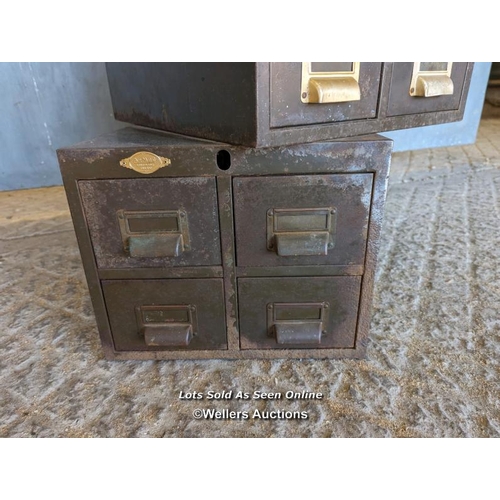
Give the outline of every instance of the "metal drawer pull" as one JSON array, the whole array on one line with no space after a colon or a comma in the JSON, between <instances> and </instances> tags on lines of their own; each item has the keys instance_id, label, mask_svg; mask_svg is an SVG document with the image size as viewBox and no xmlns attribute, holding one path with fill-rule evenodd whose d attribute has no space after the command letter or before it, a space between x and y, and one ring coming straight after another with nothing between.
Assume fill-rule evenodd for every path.
<instances>
[{"instance_id":1,"label":"metal drawer pull","mask_svg":"<svg viewBox=\"0 0 500 500\"><path fill-rule=\"evenodd\" d=\"M322 324L318 322L299 322L293 323L282 322L276 324L275 327L276 340L278 344L321 344L321 338Z\"/></svg>"},{"instance_id":2,"label":"metal drawer pull","mask_svg":"<svg viewBox=\"0 0 500 500\"><path fill-rule=\"evenodd\" d=\"M268 335L275 337L278 344L286 345L289 344L320 344L322 335L326 334L326 330L328 322L328 316L329 304L325 302L321 303L276 303L268 305L267 315Z\"/></svg>"},{"instance_id":3,"label":"metal drawer pull","mask_svg":"<svg viewBox=\"0 0 500 500\"><path fill-rule=\"evenodd\" d=\"M188 346L192 338L192 328L193 327L179 324L174 324L170 325L166 325L163 327L145 327L144 332L145 343L149 346L168 346L172 347L179 346Z\"/></svg>"},{"instance_id":4,"label":"metal drawer pull","mask_svg":"<svg viewBox=\"0 0 500 500\"><path fill-rule=\"evenodd\" d=\"M118 217L124 250L132 257L144 258L167 257L177 257L190 248L190 241L188 227L187 215L183 210L171 211L132 211L118 210Z\"/></svg>"},{"instance_id":5,"label":"metal drawer pull","mask_svg":"<svg viewBox=\"0 0 500 500\"><path fill-rule=\"evenodd\" d=\"M322 256L326 256L328 253L329 233L326 231L319 231L317 232L300 232L280 233L275 236L277 254L281 256L306 256L311 255Z\"/></svg>"},{"instance_id":6,"label":"metal drawer pull","mask_svg":"<svg viewBox=\"0 0 500 500\"><path fill-rule=\"evenodd\" d=\"M410 86L410 95L417 97L432 97L446 95L452 95L454 91L454 85L451 76L452 62L436 63L430 63L414 62L412 78Z\"/></svg>"},{"instance_id":7,"label":"metal drawer pull","mask_svg":"<svg viewBox=\"0 0 500 500\"><path fill-rule=\"evenodd\" d=\"M139 334L144 337L145 342L147 346L183 347L188 346L192 339L197 333L197 322L196 307L192 305L165 305L161 306L142 306L136 307L136 316L139 329Z\"/></svg>"},{"instance_id":8,"label":"metal drawer pull","mask_svg":"<svg viewBox=\"0 0 500 500\"><path fill-rule=\"evenodd\" d=\"M359 71L360 62L355 62L351 63L302 63L301 101L305 103L330 103L356 101L360 100Z\"/></svg>"},{"instance_id":9,"label":"metal drawer pull","mask_svg":"<svg viewBox=\"0 0 500 500\"><path fill-rule=\"evenodd\" d=\"M267 250L275 251L280 256L327 256L328 250L334 248L336 223L336 210L332 207L325 208L289 209L270 209L267 213Z\"/></svg>"}]
</instances>

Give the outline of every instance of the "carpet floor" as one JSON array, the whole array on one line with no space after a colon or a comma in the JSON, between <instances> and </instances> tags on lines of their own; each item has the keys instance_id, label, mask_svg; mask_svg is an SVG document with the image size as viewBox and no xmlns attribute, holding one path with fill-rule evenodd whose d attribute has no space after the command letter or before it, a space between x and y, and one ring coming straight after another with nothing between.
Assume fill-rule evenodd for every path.
<instances>
[{"instance_id":1,"label":"carpet floor","mask_svg":"<svg viewBox=\"0 0 500 500\"><path fill-rule=\"evenodd\" d=\"M483 119L475 145L394 154L376 278L371 334L366 360L187 361L109 362L103 356L63 188L59 187L0 193L0 437L500 437L500 119ZM281 392L304 390L323 393L323 400L181 400L178 393L220 391ZM248 411L249 419L194 419L194 409ZM256 409L263 415L274 410L307 412L308 419L276 419L252 418Z\"/></svg>"}]
</instances>

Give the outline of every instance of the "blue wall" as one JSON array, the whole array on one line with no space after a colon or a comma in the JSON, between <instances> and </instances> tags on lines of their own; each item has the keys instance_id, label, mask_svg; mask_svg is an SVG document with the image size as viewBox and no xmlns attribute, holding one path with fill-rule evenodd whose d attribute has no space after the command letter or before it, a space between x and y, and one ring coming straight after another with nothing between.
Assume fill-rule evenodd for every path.
<instances>
[{"instance_id":1,"label":"blue wall","mask_svg":"<svg viewBox=\"0 0 500 500\"><path fill-rule=\"evenodd\" d=\"M113 118L105 68L103 63L0 63L0 190L8 190L62 184L55 152L57 148L71 145L124 126Z\"/></svg>"},{"instance_id":2,"label":"blue wall","mask_svg":"<svg viewBox=\"0 0 500 500\"><path fill-rule=\"evenodd\" d=\"M0 191L62 184L55 152L58 148L86 140L124 126L113 118L104 63L0 63ZM383 134L394 139L396 150L415 149L426 147L471 143L475 141L490 67L490 63L476 63L464 120L461 122L387 133Z\"/></svg>"}]
</instances>

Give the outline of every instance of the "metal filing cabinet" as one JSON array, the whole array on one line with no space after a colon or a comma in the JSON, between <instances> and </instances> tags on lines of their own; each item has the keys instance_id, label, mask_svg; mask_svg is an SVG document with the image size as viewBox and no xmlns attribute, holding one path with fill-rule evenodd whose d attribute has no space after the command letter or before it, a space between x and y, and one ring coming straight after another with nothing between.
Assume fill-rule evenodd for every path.
<instances>
[{"instance_id":1,"label":"metal filing cabinet","mask_svg":"<svg viewBox=\"0 0 500 500\"><path fill-rule=\"evenodd\" d=\"M135 124L197 137L253 147L267 147L319 141L462 120L474 63L460 62L373 63L369 62L299 62L295 63L263 62L259 63L107 63L107 73L115 116L119 120Z\"/></svg>"},{"instance_id":2,"label":"metal filing cabinet","mask_svg":"<svg viewBox=\"0 0 500 500\"><path fill-rule=\"evenodd\" d=\"M123 359L363 357L369 329L374 274L392 144L390 140L376 135L338 141L262 149L251 149L151 131L130 128L57 152L104 351L108 359Z\"/></svg>"}]
</instances>

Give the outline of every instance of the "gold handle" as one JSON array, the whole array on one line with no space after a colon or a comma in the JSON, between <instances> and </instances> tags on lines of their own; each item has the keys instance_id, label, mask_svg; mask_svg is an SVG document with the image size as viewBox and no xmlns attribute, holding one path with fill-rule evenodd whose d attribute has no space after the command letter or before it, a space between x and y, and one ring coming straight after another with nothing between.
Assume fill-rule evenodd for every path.
<instances>
[{"instance_id":1,"label":"gold handle","mask_svg":"<svg viewBox=\"0 0 500 500\"><path fill-rule=\"evenodd\" d=\"M352 62L349 71L315 71L311 63L302 63L301 101L305 103L331 103L355 101L360 100L359 71L360 62Z\"/></svg>"},{"instance_id":2,"label":"gold handle","mask_svg":"<svg viewBox=\"0 0 500 500\"><path fill-rule=\"evenodd\" d=\"M433 97L447 95L452 95L454 91L454 85L451 76L452 62L444 63L427 63L415 62L413 68L412 79L410 85L410 95L414 97Z\"/></svg>"},{"instance_id":3,"label":"gold handle","mask_svg":"<svg viewBox=\"0 0 500 500\"><path fill-rule=\"evenodd\" d=\"M309 81L309 102L320 103L330 103L360 100L360 90L358 82L353 78L343 78L321 79L311 78Z\"/></svg>"}]
</instances>

